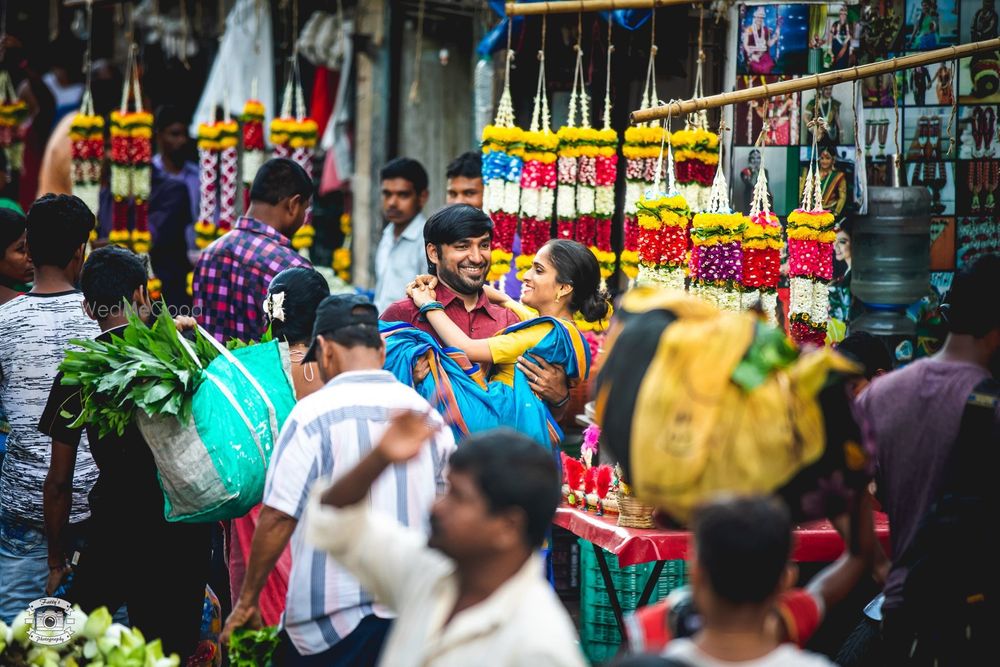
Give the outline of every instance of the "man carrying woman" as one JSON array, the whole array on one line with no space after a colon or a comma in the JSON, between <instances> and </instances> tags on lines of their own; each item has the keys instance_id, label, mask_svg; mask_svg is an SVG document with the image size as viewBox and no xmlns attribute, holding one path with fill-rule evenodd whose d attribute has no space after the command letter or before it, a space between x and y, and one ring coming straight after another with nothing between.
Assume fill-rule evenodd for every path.
<instances>
[{"instance_id":1,"label":"man carrying woman","mask_svg":"<svg viewBox=\"0 0 1000 667\"><path fill-rule=\"evenodd\" d=\"M494 224L483 211L470 205L456 204L444 208L430 217L423 230L429 271L436 278L435 295L445 315L470 339L485 339L520 321L518 315L498 303L492 303L483 290L491 264L491 244ZM565 369L538 357L529 357L518 360L531 390L542 399L558 419L569 400L569 392ZM418 306L408 297L389 306L379 317L385 323L404 322L426 333L440 346L449 345L420 312ZM420 385L431 371L426 355L418 355L411 367L413 385ZM480 364L485 374L489 372L488 364Z\"/></svg>"},{"instance_id":2,"label":"man carrying woman","mask_svg":"<svg viewBox=\"0 0 1000 667\"><path fill-rule=\"evenodd\" d=\"M383 324L382 330L387 342L387 367L405 379L415 356L430 354L432 383L421 383L418 388L427 396L433 396L459 435L507 424L543 443L555 443L563 437L535 386L538 379L534 369L559 365L571 381L586 380L590 365L589 348L572 321L577 312L590 322L606 318L610 306L600 286L600 269L595 257L586 247L573 241L553 240L541 248L525 276L521 303L514 302L498 291L486 287L484 297L514 313L523 321L507 326L491 336L470 335L451 318L436 294L445 273L436 250L429 243L428 252L439 273L438 279L416 281L409 290L413 306L447 348L442 348L437 340L407 324ZM482 281L489 264L482 258L477 266L459 264L459 276ZM529 353L538 363L525 363ZM485 243L476 256L485 256Z\"/></svg>"}]
</instances>

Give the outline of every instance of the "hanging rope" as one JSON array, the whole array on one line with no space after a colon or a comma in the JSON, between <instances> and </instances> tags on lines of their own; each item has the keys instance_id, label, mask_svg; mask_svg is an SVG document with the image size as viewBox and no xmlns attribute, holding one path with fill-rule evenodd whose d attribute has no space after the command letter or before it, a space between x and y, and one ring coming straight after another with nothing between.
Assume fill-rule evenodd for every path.
<instances>
[{"instance_id":1,"label":"hanging rope","mask_svg":"<svg viewBox=\"0 0 1000 667\"><path fill-rule=\"evenodd\" d=\"M95 115L91 88L92 86L92 45L93 37L92 33L93 19L93 4L92 0L87 0L85 7L86 17L87 42L86 43L83 64L83 72L85 76L85 82L83 95L81 101L80 114L91 116ZM1 29L0 32L6 32Z\"/></svg>"},{"instance_id":2,"label":"hanging rope","mask_svg":"<svg viewBox=\"0 0 1000 667\"><path fill-rule=\"evenodd\" d=\"M762 128L754 145L759 150L760 158L760 164L758 168L758 174L754 186L749 214L752 220L762 213L769 218L771 213L769 198L764 156L767 139L770 129L770 122L766 118L762 124Z\"/></svg>"},{"instance_id":3,"label":"hanging rope","mask_svg":"<svg viewBox=\"0 0 1000 667\"><path fill-rule=\"evenodd\" d=\"M545 77L545 57L544 50L546 38L546 17L543 16L541 31L541 47L538 53L539 67L539 71L531 123L530 131L535 132L542 130L549 130L551 127L549 109L547 99Z\"/></svg>"},{"instance_id":4,"label":"hanging rope","mask_svg":"<svg viewBox=\"0 0 1000 667\"><path fill-rule=\"evenodd\" d=\"M719 159L716 172L711 189L708 211L712 213L731 213L728 192L728 187L723 170L724 154L724 132L729 129L724 120L721 120L719 124Z\"/></svg>"},{"instance_id":5,"label":"hanging rope","mask_svg":"<svg viewBox=\"0 0 1000 667\"><path fill-rule=\"evenodd\" d=\"M694 85L693 98L697 99L704 96L703 83L703 69L706 58L703 46L704 14L704 5L699 5L699 25L697 41L697 54L695 84ZM698 112L695 116L692 124L701 129L707 130L708 126L708 118L707 111L703 109ZM689 124L692 120L689 116Z\"/></svg>"},{"instance_id":6,"label":"hanging rope","mask_svg":"<svg viewBox=\"0 0 1000 667\"><path fill-rule=\"evenodd\" d=\"M419 104L419 89L421 74L421 61L425 7L425 0L420 0L418 11L415 45L414 62L414 79L411 85L409 93L409 101L413 104Z\"/></svg>"},{"instance_id":7,"label":"hanging rope","mask_svg":"<svg viewBox=\"0 0 1000 667\"><path fill-rule=\"evenodd\" d=\"M612 72L611 71L611 61L614 48L612 41L612 34L613 22L609 17L608 24L608 39L606 69L606 86L604 102L603 129L607 130L611 129L611 107L610 88Z\"/></svg>"},{"instance_id":8,"label":"hanging rope","mask_svg":"<svg viewBox=\"0 0 1000 667\"><path fill-rule=\"evenodd\" d=\"M645 85L641 102L641 108L645 109L652 107L658 98L656 86L655 58L658 50L656 45L655 36L655 29L656 15L655 8L651 10L651 41L649 62L648 62ZM649 124L643 124L643 126L649 126Z\"/></svg>"},{"instance_id":9,"label":"hanging rope","mask_svg":"<svg viewBox=\"0 0 1000 667\"><path fill-rule=\"evenodd\" d=\"M579 92L579 83L581 79L582 61L582 44L581 40L582 28L582 14L578 14L577 39L573 49L576 51L576 59L571 92L568 108L568 118L566 126L571 128L576 126L576 117Z\"/></svg>"},{"instance_id":10,"label":"hanging rope","mask_svg":"<svg viewBox=\"0 0 1000 667\"><path fill-rule=\"evenodd\" d=\"M892 84L893 104L895 120L895 124L893 138L895 148L894 163L895 172L898 174L901 162L899 139L901 132L899 102L898 85L896 72L892 72Z\"/></svg>"}]
</instances>

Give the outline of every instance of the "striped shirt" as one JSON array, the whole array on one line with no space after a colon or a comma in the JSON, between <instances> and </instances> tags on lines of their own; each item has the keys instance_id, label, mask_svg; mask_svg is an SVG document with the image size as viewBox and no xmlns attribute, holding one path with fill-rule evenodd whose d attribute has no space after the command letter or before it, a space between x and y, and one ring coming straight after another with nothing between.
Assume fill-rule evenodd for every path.
<instances>
[{"instance_id":1,"label":"striped shirt","mask_svg":"<svg viewBox=\"0 0 1000 667\"><path fill-rule=\"evenodd\" d=\"M218 239L202 252L194 271L192 289L194 310L201 325L222 343L235 339L244 341L257 340L265 333L267 326L262 307L271 281L276 275L287 268L311 266L309 262L294 250L289 239L271 227L255 219L243 217L238 220L232 231Z\"/></svg>"},{"instance_id":2,"label":"striped shirt","mask_svg":"<svg viewBox=\"0 0 1000 667\"><path fill-rule=\"evenodd\" d=\"M71 339L91 339L100 334L100 328L84 312L82 292L71 291L54 294L27 294L19 296L0 307L0 401L11 427L0 480L0 512L6 517L37 526L44 524L42 494L51 456L51 438L38 432L38 425L54 381ZM97 478L98 471L90 452L86 434L82 434L74 472L70 523L76 523L89 517L88 495Z\"/></svg>"},{"instance_id":3,"label":"striped shirt","mask_svg":"<svg viewBox=\"0 0 1000 667\"><path fill-rule=\"evenodd\" d=\"M392 614L372 602L372 596L325 551L316 549L306 543L304 513L310 489L318 479L324 484L348 472L379 442L393 412L400 409L431 411L432 418L444 425L439 415L413 389L400 383L387 371L375 370L342 373L316 392L297 403L282 430L269 467L263 503L300 521L291 538L292 564L283 625L297 651L304 656L324 652L355 629L363 618L372 614L385 618ZM409 463L396 465L377 479L370 492L371 508L409 526L426 531L428 513L437 493L444 490L444 466L455 446L450 428L443 427L430 445Z\"/></svg>"}]
</instances>

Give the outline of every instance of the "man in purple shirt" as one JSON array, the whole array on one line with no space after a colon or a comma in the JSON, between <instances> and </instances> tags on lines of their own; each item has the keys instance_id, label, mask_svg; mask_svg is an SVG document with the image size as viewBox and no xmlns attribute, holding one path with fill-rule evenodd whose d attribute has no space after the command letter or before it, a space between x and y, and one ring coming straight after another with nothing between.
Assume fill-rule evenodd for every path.
<instances>
[{"instance_id":1,"label":"man in purple shirt","mask_svg":"<svg viewBox=\"0 0 1000 667\"><path fill-rule=\"evenodd\" d=\"M444 307L444 312L471 338L487 338L520 320L514 312L490 302L483 289L491 264L492 220L482 210L466 204L454 204L441 209L427 220L423 232L430 274L437 275L436 298ZM548 403L554 414L568 403L569 394L565 370L539 359L526 357L520 364L536 394ZM385 322L406 322L442 341L408 297L392 304L379 316ZM417 384L426 377L430 368L422 361L414 368L414 379Z\"/></svg>"},{"instance_id":2,"label":"man in purple shirt","mask_svg":"<svg viewBox=\"0 0 1000 667\"><path fill-rule=\"evenodd\" d=\"M188 119L175 105L163 105L157 109L155 116L157 152L152 159L153 170L160 172L168 179L180 182L188 191L192 220L198 220L200 196L200 186L198 165L186 159L190 138L187 131Z\"/></svg>"},{"instance_id":3,"label":"man in purple shirt","mask_svg":"<svg viewBox=\"0 0 1000 667\"><path fill-rule=\"evenodd\" d=\"M248 213L238 221L231 232L218 239L202 252L195 269L193 280L194 313L200 324L221 342L235 339L246 341L257 340L265 333L267 326L262 307L271 280L284 269L301 266L310 267L310 263L293 249L290 239L302 225L313 193L312 181L302 167L289 159L275 158L263 164L252 183Z\"/></svg>"},{"instance_id":4,"label":"man in purple shirt","mask_svg":"<svg viewBox=\"0 0 1000 667\"><path fill-rule=\"evenodd\" d=\"M968 270L956 275L948 301L947 318L950 332L941 350L936 354L876 379L857 397L857 405L875 436L878 448L878 493L890 520L894 561L885 582L883 611L887 629L904 606L904 586L908 570L897 562L915 540L921 521L942 493L947 468L958 437L967 401L974 388L982 381L1000 372L1000 257L984 257ZM903 649L911 648L907 639Z\"/></svg>"}]
</instances>

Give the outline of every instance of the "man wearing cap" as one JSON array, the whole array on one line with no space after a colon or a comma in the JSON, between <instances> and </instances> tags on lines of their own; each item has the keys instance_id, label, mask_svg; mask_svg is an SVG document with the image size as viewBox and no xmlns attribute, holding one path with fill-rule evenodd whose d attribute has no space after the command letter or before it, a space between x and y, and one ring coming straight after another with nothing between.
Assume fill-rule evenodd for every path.
<instances>
[{"instance_id":1,"label":"man wearing cap","mask_svg":"<svg viewBox=\"0 0 1000 667\"><path fill-rule=\"evenodd\" d=\"M291 541L292 565L282 632L274 663L285 665L374 665L390 623L391 614L326 552L305 544L303 514L311 487L319 480L325 485L353 468L377 443L388 426L391 416L402 409L422 411L438 426L444 422L418 393L382 370L385 354L377 323L378 312L366 298L353 295L331 295L322 301L317 310L312 343L301 363L315 362L326 386L298 402L284 425L270 462L259 521L255 531L242 590L223 631L224 644L236 627L260 628L258 597L267 577L285 546ZM455 445L450 429L440 428L419 457L385 472L372 487L368 507L411 527L425 531L431 503L444 486L443 469Z\"/></svg>"}]
</instances>

